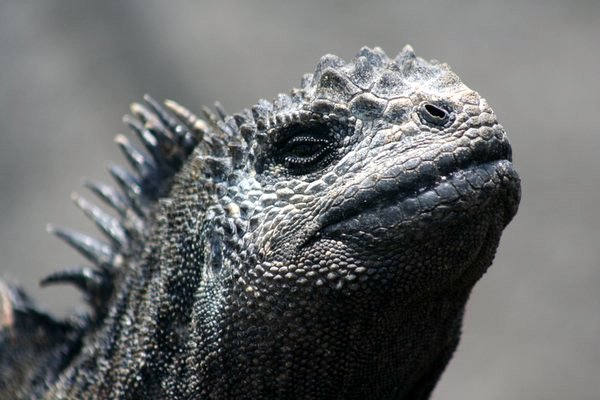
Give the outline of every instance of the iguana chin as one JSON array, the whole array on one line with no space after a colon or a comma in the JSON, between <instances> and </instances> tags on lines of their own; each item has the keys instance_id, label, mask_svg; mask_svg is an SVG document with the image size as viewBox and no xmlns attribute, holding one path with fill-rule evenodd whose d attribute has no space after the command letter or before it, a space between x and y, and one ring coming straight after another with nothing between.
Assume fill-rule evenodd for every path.
<instances>
[{"instance_id":1,"label":"iguana chin","mask_svg":"<svg viewBox=\"0 0 600 400\"><path fill-rule=\"evenodd\" d=\"M54 273L42 283L70 282L83 290L92 312L58 320L37 309L21 290L4 283L0 289L0 398L97 399L427 399L458 344L464 307L472 287L492 262L502 231L517 211L521 184L511 162L511 149L504 130L485 100L464 85L446 64L419 59L408 45L395 59L388 58L380 48L364 48L348 63L331 54L322 57L314 73L305 75L300 88L230 116L218 105L201 120L173 101L160 105L149 97L131 108L133 116L125 119L147 150L141 152L123 136L116 138L134 172L115 166L110 169L119 189L88 181L87 186L114 210L111 215L77 195L74 201L106 235L106 243L53 225L49 229L81 252L92 265Z\"/></svg>"}]
</instances>

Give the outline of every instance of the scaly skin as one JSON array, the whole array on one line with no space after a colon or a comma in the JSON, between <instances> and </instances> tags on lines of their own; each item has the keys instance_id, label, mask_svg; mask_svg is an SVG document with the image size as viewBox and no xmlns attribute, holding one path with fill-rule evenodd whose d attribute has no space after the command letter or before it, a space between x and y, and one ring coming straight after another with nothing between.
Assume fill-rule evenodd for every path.
<instances>
[{"instance_id":1,"label":"scaly skin","mask_svg":"<svg viewBox=\"0 0 600 400\"><path fill-rule=\"evenodd\" d=\"M458 344L464 305L474 284L491 264L502 231L517 211L521 184L511 162L511 150L504 131L484 99L464 85L446 65L419 59L408 46L393 60L378 49L362 49L349 64L332 55L323 56L314 74L305 75L301 88L230 117L220 108L204 122L171 101L169 113L149 98L149 109L135 104L131 111L142 121L129 120L151 155L139 154L122 136L118 140L138 173L137 177L112 170L124 192L91 187L120 212L120 219L110 219L82 199L76 201L111 239L111 244L90 241L79 234L57 228L52 229L92 260L96 268L57 273L45 282L69 281L83 288L93 312L89 316L58 322L51 319L30 322L48 330L39 338L10 341L7 332L21 329L17 325L38 311L11 287L0 291L7 299L0 317L4 330L0 363L0 393L17 397L71 398L274 399L427 399ZM20 361L8 356L20 351L47 361L37 366L27 357ZM29 340L38 346L24 350Z\"/></svg>"}]
</instances>

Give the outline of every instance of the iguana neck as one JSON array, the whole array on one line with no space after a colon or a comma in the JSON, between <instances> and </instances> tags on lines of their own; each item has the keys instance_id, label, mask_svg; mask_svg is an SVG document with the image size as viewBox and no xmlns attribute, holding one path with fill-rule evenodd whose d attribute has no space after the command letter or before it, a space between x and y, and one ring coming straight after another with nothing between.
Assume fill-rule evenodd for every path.
<instances>
[{"instance_id":1,"label":"iguana neck","mask_svg":"<svg viewBox=\"0 0 600 400\"><path fill-rule=\"evenodd\" d=\"M218 338L219 348L201 349L200 369L196 371L201 398L318 398L363 399L367 398L390 399L406 398L408 393L422 391L424 396L430 393L420 386L430 384L431 377L440 374L458 343L462 312L468 293L458 296L454 293L427 302L417 303L402 307L392 302L382 307L365 307L354 311L323 309L316 298L311 311L282 307L278 316L254 310L254 319L241 318L222 320L220 324L205 328L207 337ZM273 373L266 376L256 366L267 367ZM431 349L439 349L433 355ZM401 388L397 382L405 382ZM432 355L423 359L423 354Z\"/></svg>"}]
</instances>

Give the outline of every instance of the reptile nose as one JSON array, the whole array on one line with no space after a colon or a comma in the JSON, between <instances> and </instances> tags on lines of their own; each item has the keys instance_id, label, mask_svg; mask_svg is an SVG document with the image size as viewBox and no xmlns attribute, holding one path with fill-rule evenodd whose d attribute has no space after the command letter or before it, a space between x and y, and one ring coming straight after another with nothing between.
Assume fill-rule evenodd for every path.
<instances>
[{"instance_id":1,"label":"reptile nose","mask_svg":"<svg viewBox=\"0 0 600 400\"><path fill-rule=\"evenodd\" d=\"M438 105L430 103L426 103L421 106L419 112L420 116L423 121L428 124L441 127L446 126L450 119L450 112L445 107Z\"/></svg>"}]
</instances>

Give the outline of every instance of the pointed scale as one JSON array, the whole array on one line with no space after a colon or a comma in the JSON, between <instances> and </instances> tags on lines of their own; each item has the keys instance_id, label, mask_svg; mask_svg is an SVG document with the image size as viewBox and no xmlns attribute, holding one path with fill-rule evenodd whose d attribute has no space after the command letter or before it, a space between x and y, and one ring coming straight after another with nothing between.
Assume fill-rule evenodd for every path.
<instances>
[{"instance_id":1,"label":"pointed scale","mask_svg":"<svg viewBox=\"0 0 600 400\"><path fill-rule=\"evenodd\" d=\"M82 291L88 293L98 292L111 285L111 278L106 274L89 267L80 267L55 272L47 276L40 281L40 285L45 286L54 284L67 283L72 284Z\"/></svg>"},{"instance_id":2,"label":"pointed scale","mask_svg":"<svg viewBox=\"0 0 600 400\"><path fill-rule=\"evenodd\" d=\"M176 134L183 131L184 128L176 118L171 114L158 102L149 95L147 93L143 98L153 111L167 128Z\"/></svg>"},{"instance_id":3,"label":"pointed scale","mask_svg":"<svg viewBox=\"0 0 600 400\"><path fill-rule=\"evenodd\" d=\"M114 276L107 272L99 271L89 267L80 267L58 271L44 278L40 283L41 287L57 284L69 284L73 285L84 293L86 300L94 310L95 316L100 321L106 313L108 301L114 290Z\"/></svg>"},{"instance_id":4,"label":"pointed scale","mask_svg":"<svg viewBox=\"0 0 600 400\"><path fill-rule=\"evenodd\" d=\"M187 149L180 145L184 138L179 138L177 133L170 130L162 121L159 115L155 113L142 104L136 103L131 104L131 112L142 121L144 128L152 133L157 140L162 159L166 163L175 171L179 170L193 148ZM162 112L167 113L164 109L156 103L155 107L159 108Z\"/></svg>"},{"instance_id":5,"label":"pointed scale","mask_svg":"<svg viewBox=\"0 0 600 400\"><path fill-rule=\"evenodd\" d=\"M210 122L212 126L216 126L220 120L220 118L209 108L205 106L201 106L201 110L205 118Z\"/></svg>"},{"instance_id":6,"label":"pointed scale","mask_svg":"<svg viewBox=\"0 0 600 400\"><path fill-rule=\"evenodd\" d=\"M176 141L182 149L185 155L188 156L193 150L198 143L197 136L190 131L194 128L186 124L184 119L183 122L177 118L178 114L169 107L169 101L165 101L165 107L148 95L144 95L144 99L165 125L169 129L174 133ZM189 110L187 114L191 114Z\"/></svg>"},{"instance_id":7,"label":"pointed scale","mask_svg":"<svg viewBox=\"0 0 600 400\"><path fill-rule=\"evenodd\" d=\"M144 204L146 200L141 184L138 179L129 172L119 165L114 164L109 166L109 172L117 182L120 188L130 201L133 208L139 216L145 216L145 209Z\"/></svg>"},{"instance_id":8,"label":"pointed scale","mask_svg":"<svg viewBox=\"0 0 600 400\"><path fill-rule=\"evenodd\" d=\"M228 115L221 103L217 101L217 102L214 103L215 111L216 109L217 114L222 121L225 121L225 119Z\"/></svg>"},{"instance_id":9,"label":"pointed scale","mask_svg":"<svg viewBox=\"0 0 600 400\"><path fill-rule=\"evenodd\" d=\"M172 168L168 165L168 161L163 152L159 140L154 134L154 133L144 127L143 123L134 117L126 114L123 118L123 122L136 134L147 150L151 155L155 162L165 169L168 169Z\"/></svg>"},{"instance_id":10,"label":"pointed scale","mask_svg":"<svg viewBox=\"0 0 600 400\"><path fill-rule=\"evenodd\" d=\"M202 140L209 130L207 123L203 120L199 118L187 109L176 102L172 100L165 100L165 106L181 119L192 132L195 136L195 141L198 142Z\"/></svg>"},{"instance_id":11,"label":"pointed scale","mask_svg":"<svg viewBox=\"0 0 600 400\"><path fill-rule=\"evenodd\" d=\"M114 253L110 245L76 231L70 229L59 227L49 224L47 230L61 239L71 246L95 265L107 271L112 271L120 266L122 258Z\"/></svg>"},{"instance_id":12,"label":"pointed scale","mask_svg":"<svg viewBox=\"0 0 600 400\"><path fill-rule=\"evenodd\" d=\"M95 194L107 204L113 208L123 217L127 214L127 211L129 207L129 203L122 195L122 194L115 189L113 187L98 181L86 179L84 182L84 186L91 190Z\"/></svg>"},{"instance_id":13,"label":"pointed scale","mask_svg":"<svg viewBox=\"0 0 600 400\"><path fill-rule=\"evenodd\" d=\"M118 249L127 249L129 242L127 233L120 221L114 218L92 203L88 201L74 192L71 197L75 203L84 213L89 219L93 221L96 225L112 242Z\"/></svg>"},{"instance_id":14,"label":"pointed scale","mask_svg":"<svg viewBox=\"0 0 600 400\"><path fill-rule=\"evenodd\" d=\"M142 177L148 176L156 172L157 166L152 157L144 154L130 143L129 139L123 135L116 135L115 141L131 165L138 173Z\"/></svg>"},{"instance_id":15,"label":"pointed scale","mask_svg":"<svg viewBox=\"0 0 600 400\"><path fill-rule=\"evenodd\" d=\"M144 105L139 103L134 103L129 107L132 114L141 121L144 130L148 131L153 135L156 140L157 148L159 152L157 156L162 162L168 165L175 170L178 170L186 158L178 145L175 134L165 127L159 116Z\"/></svg>"}]
</instances>

